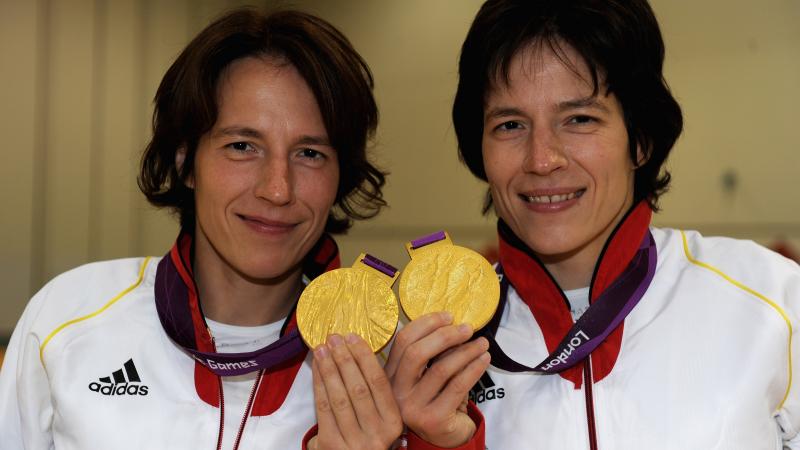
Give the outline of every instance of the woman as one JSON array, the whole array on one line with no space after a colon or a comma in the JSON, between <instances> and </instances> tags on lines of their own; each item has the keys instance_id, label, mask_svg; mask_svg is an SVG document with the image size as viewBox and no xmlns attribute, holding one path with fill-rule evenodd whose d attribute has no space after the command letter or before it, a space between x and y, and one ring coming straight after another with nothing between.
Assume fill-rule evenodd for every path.
<instances>
[{"instance_id":1,"label":"woman","mask_svg":"<svg viewBox=\"0 0 800 450\"><path fill-rule=\"evenodd\" d=\"M310 448L373 446L386 449L402 431L399 415L387 383L377 386L383 371L362 339L334 336L316 351L314 362L297 335L293 307L307 280L340 264L336 246L329 234L347 230L353 220L375 216L384 204L381 191L385 175L368 162L364 149L378 122L369 69L342 34L317 17L290 11L267 14L241 9L224 16L204 29L183 51L164 76L156 96L152 139L143 155L139 186L152 204L174 210L180 218L181 231L172 250L162 258L135 258L91 264L64 273L47 284L31 301L13 334L0 381L0 432L4 448L189 448L297 448L319 413L319 434L309 433ZM370 394L351 401L346 388L369 384ZM331 411L328 404L348 406Z\"/></svg>"},{"instance_id":2,"label":"woman","mask_svg":"<svg viewBox=\"0 0 800 450\"><path fill-rule=\"evenodd\" d=\"M800 286L798 265L752 243L650 226L651 215L671 180L663 166L682 128L682 114L663 80L664 46L655 16L645 0L624 1L582 0L572 2L489 0L481 7L462 48L453 117L461 156L473 175L489 183L488 204L499 216L501 307L483 334L489 340L492 365L469 394L482 414L472 413L478 432L467 442L468 425L457 428L462 448L518 449L800 449L800 397L795 376ZM420 411L406 395L407 387L394 382L404 420L424 432L412 440L426 439L437 430L415 416ZM396 342L418 344L437 327L414 322L401 331ZM398 365L417 363L414 351ZM448 346L430 346L434 355Z\"/></svg>"}]
</instances>

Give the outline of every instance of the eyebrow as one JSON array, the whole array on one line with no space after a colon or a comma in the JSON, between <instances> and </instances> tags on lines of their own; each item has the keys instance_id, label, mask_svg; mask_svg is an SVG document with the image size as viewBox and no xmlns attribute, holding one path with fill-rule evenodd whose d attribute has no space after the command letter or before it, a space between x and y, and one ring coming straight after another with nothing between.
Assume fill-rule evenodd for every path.
<instances>
[{"instance_id":1,"label":"eyebrow","mask_svg":"<svg viewBox=\"0 0 800 450\"><path fill-rule=\"evenodd\" d=\"M522 111L520 109L509 107L496 107L498 108L493 108L487 111L484 118L495 118L512 116L523 115Z\"/></svg>"},{"instance_id":2,"label":"eyebrow","mask_svg":"<svg viewBox=\"0 0 800 450\"><path fill-rule=\"evenodd\" d=\"M214 137L234 136L235 137L246 137L256 139L263 139L263 134L259 131L249 127L232 126L223 128L213 134ZM296 144L303 145L312 145L331 146L331 145L327 137L323 136L302 135L298 140Z\"/></svg>"},{"instance_id":3,"label":"eyebrow","mask_svg":"<svg viewBox=\"0 0 800 450\"><path fill-rule=\"evenodd\" d=\"M304 135L299 139L297 143L301 145L308 145L331 146L330 142L326 137L320 136L316 136Z\"/></svg>"},{"instance_id":4,"label":"eyebrow","mask_svg":"<svg viewBox=\"0 0 800 450\"><path fill-rule=\"evenodd\" d=\"M563 112L572 109L588 108L597 109L606 113L610 112L609 108L598 100L596 96L587 97L560 102L557 106L557 110Z\"/></svg>"},{"instance_id":5,"label":"eyebrow","mask_svg":"<svg viewBox=\"0 0 800 450\"><path fill-rule=\"evenodd\" d=\"M586 97L564 101L557 104L556 109L557 111L562 112L574 109L589 108L599 110L606 113L610 112L609 108L598 100L596 96L590 96ZM487 111L484 118L497 118L521 115L524 115L523 111L517 108L500 106L501 107L492 108Z\"/></svg>"},{"instance_id":6,"label":"eyebrow","mask_svg":"<svg viewBox=\"0 0 800 450\"><path fill-rule=\"evenodd\" d=\"M212 134L214 137L233 136L238 136L254 138L261 138L262 134L257 130L247 127L242 127L235 126L231 127L226 127L219 130Z\"/></svg>"}]
</instances>

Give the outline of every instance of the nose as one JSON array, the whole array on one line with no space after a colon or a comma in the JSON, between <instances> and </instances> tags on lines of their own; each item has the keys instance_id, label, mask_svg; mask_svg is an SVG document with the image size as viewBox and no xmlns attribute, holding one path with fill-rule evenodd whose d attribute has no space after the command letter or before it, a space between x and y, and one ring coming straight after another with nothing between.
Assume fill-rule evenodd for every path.
<instances>
[{"instance_id":1,"label":"nose","mask_svg":"<svg viewBox=\"0 0 800 450\"><path fill-rule=\"evenodd\" d=\"M530 135L527 145L527 153L523 162L523 171L540 175L548 175L553 172L566 167L568 163L563 143L554 130L548 126L539 126Z\"/></svg>"},{"instance_id":2,"label":"nose","mask_svg":"<svg viewBox=\"0 0 800 450\"><path fill-rule=\"evenodd\" d=\"M286 158L282 158L278 156L274 156L265 159L259 174L259 178L256 188L256 196L278 206L289 204L293 201L294 197L293 186L293 176L289 162Z\"/></svg>"}]
</instances>

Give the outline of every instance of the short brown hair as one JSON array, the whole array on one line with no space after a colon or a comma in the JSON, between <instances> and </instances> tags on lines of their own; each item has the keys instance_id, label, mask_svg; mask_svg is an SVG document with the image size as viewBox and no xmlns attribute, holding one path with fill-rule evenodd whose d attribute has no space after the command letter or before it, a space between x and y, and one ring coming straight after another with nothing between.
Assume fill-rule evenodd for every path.
<instances>
[{"instance_id":1,"label":"short brown hair","mask_svg":"<svg viewBox=\"0 0 800 450\"><path fill-rule=\"evenodd\" d=\"M506 80L511 61L523 49L532 44L548 47L557 55L563 55L562 45L568 44L583 57L592 75L594 94L613 92L621 104L629 137L629 156L637 166L634 183L634 201L645 200L657 211L659 197L668 189L671 175L664 168L664 164L683 127L681 108L671 94L663 75L664 46L657 20L647 0L488 0L481 7L463 44L459 64L459 82L453 106L452 115L461 159L475 176L486 181L486 175L482 157L482 142L485 98L496 82ZM637 165L637 147L643 152L644 162ZM491 197L487 196L484 213L491 207Z\"/></svg>"},{"instance_id":2,"label":"short brown hair","mask_svg":"<svg viewBox=\"0 0 800 450\"><path fill-rule=\"evenodd\" d=\"M181 227L193 231L195 220L194 191L184 183L192 175L195 152L200 138L213 127L218 116L217 84L221 74L233 61L250 56L269 56L283 59L296 68L311 89L317 102L332 146L337 152L340 177L333 209L329 215L325 230L333 233L346 231L354 220L374 217L386 203L382 194L386 174L370 163L366 154L367 144L374 134L378 121L378 111L372 92L374 82L369 68L344 35L326 21L305 13L289 10L266 13L250 8L243 8L227 13L201 31L186 47L167 71L156 93L152 124L153 136L142 157L138 185L151 204L172 209L179 214ZM175 157L178 148L185 148L186 154L182 167L176 168Z\"/></svg>"}]
</instances>

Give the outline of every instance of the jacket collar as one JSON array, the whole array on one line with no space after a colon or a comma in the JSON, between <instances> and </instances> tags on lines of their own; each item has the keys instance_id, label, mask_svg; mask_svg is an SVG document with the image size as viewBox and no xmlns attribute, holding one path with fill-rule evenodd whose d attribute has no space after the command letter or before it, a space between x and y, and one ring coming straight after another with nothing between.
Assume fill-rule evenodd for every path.
<instances>
[{"instance_id":1,"label":"jacket collar","mask_svg":"<svg viewBox=\"0 0 800 450\"><path fill-rule=\"evenodd\" d=\"M527 245L513 233L501 219L498 223L499 243L499 259L508 280L530 310L543 333L548 352L553 352L573 324L568 301L563 291L541 261ZM641 201L629 210L608 238L595 266L590 286L590 303L595 301L604 290L616 280L632 260L649 227L652 211L646 201ZM591 355L593 379L596 383L607 376L613 368L620 350L624 326L623 321ZM584 362L562 372L560 376L573 382L576 389L581 387Z\"/></svg>"},{"instance_id":2,"label":"jacket collar","mask_svg":"<svg viewBox=\"0 0 800 450\"><path fill-rule=\"evenodd\" d=\"M186 288L186 299L173 299L181 302L182 306L178 320L182 324L177 339L179 344L205 352L214 352L215 348L204 317L192 268L193 236L185 231L181 231L175 243L166 257L171 258L178 273ZM305 351L295 357L265 372L252 408L252 416L268 415L278 409L283 402L307 353ZM323 273L340 267L340 259L337 245L330 235L323 234L303 262L303 272L310 280ZM201 364L195 361L194 380L197 393L202 400L212 406L220 407L220 378ZM280 331L281 336L297 327L293 309Z\"/></svg>"}]
</instances>

